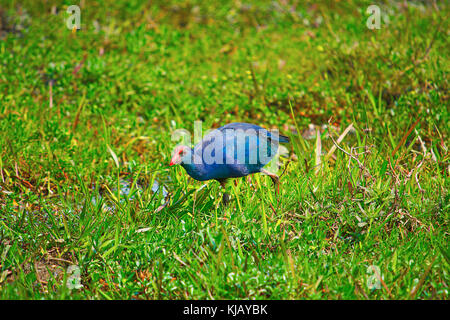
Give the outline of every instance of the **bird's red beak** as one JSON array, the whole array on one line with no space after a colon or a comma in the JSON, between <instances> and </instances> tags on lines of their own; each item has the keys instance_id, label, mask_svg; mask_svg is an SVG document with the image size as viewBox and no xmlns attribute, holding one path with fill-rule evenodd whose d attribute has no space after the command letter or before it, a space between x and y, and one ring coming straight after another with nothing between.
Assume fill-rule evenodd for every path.
<instances>
[{"instance_id":1,"label":"bird's red beak","mask_svg":"<svg viewBox=\"0 0 450 320\"><path fill-rule=\"evenodd\" d=\"M179 163L178 161L179 155L174 155L171 160L169 164L169 166L171 166L175 165Z\"/></svg>"}]
</instances>

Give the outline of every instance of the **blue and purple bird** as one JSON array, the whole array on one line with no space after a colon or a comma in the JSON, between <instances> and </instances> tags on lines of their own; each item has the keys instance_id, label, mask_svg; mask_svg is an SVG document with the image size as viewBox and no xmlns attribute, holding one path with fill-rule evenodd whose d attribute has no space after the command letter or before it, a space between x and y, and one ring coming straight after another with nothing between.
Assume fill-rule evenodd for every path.
<instances>
[{"instance_id":1,"label":"blue and purple bird","mask_svg":"<svg viewBox=\"0 0 450 320\"><path fill-rule=\"evenodd\" d=\"M277 187L278 185L279 177L275 174L263 169L277 153L279 143L289 143L289 138L280 134L276 131L271 132L257 125L246 123L231 123L214 130L205 136L193 149L187 146L182 145L175 148L169 166L180 164L192 178L199 181L212 180L217 180L224 188L227 179L247 176L247 175L260 172L269 176ZM224 204L228 204L229 196L225 193L223 197Z\"/></svg>"}]
</instances>

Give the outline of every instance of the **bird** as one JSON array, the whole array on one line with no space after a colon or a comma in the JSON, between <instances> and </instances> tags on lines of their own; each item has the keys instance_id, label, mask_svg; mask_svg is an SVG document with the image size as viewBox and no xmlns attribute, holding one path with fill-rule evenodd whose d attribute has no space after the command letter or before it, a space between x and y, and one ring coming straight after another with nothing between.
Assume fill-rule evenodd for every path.
<instances>
[{"instance_id":1,"label":"bird","mask_svg":"<svg viewBox=\"0 0 450 320\"><path fill-rule=\"evenodd\" d=\"M180 165L183 167L189 176L198 181L217 180L224 189L228 179L242 177L256 173L262 173L268 175L279 191L279 177L274 173L270 172L264 168L276 154L278 149L279 143L290 143L289 137L278 134L278 131L269 131L257 125L248 123L235 122L227 124L210 132L197 144L192 148L185 145L179 145L174 148L169 166ZM223 195L223 201L226 206L230 199L229 195L225 192Z\"/></svg>"}]
</instances>

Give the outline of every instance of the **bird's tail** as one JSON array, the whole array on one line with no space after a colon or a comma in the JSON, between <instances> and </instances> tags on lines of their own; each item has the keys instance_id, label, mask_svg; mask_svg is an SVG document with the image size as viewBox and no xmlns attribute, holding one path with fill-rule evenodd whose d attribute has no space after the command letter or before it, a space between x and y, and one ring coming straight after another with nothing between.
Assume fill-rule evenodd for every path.
<instances>
[{"instance_id":1,"label":"bird's tail","mask_svg":"<svg viewBox=\"0 0 450 320\"><path fill-rule=\"evenodd\" d=\"M290 141L289 137L283 135L279 135L279 142L282 143L289 143Z\"/></svg>"}]
</instances>

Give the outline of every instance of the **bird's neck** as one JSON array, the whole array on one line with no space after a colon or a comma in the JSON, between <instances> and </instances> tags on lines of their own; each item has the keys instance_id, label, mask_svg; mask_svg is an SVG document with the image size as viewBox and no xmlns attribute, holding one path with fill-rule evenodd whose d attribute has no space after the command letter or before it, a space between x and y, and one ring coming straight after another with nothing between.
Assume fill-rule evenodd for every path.
<instances>
[{"instance_id":1,"label":"bird's neck","mask_svg":"<svg viewBox=\"0 0 450 320\"><path fill-rule=\"evenodd\" d=\"M184 161L181 165L191 177L195 179L200 181L207 180L207 171L205 167L205 162L204 164L203 159L197 159L197 161L195 161L194 157L192 154L190 163L185 163Z\"/></svg>"}]
</instances>

